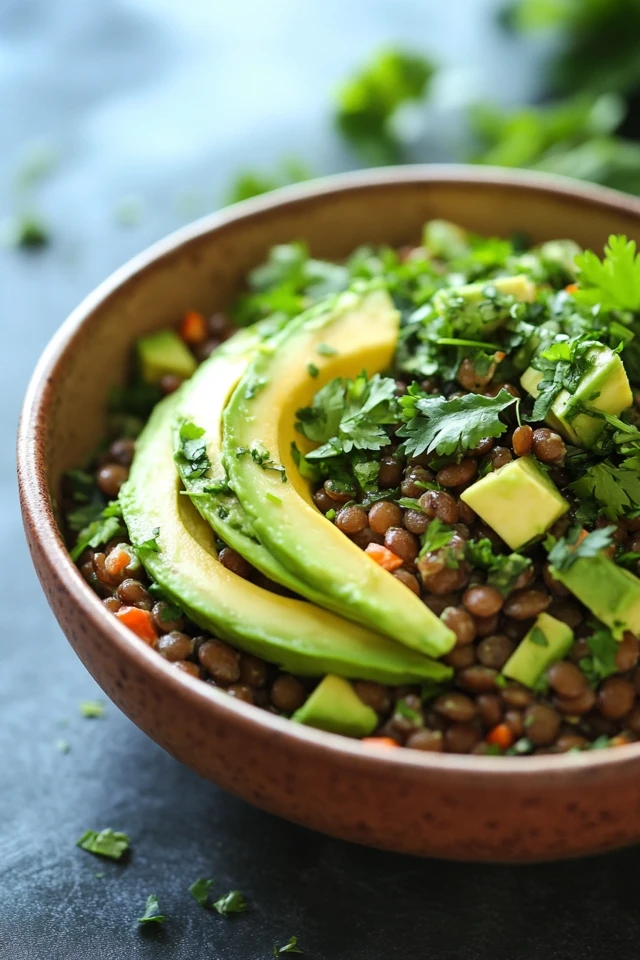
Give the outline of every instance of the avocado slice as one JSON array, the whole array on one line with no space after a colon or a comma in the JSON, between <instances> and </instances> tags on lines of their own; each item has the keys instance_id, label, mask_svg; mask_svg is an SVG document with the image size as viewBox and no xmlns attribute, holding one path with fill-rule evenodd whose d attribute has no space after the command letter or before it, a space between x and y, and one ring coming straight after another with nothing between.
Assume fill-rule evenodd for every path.
<instances>
[{"instance_id":1,"label":"avocado slice","mask_svg":"<svg viewBox=\"0 0 640 960\"><path fill-rule=\"evenodd\" d=\"M530 278L523 274L519 274L514 276L504 277L466 284L461 286L441 288L433 295L433 305L438 313L443 313L452 300L461 298L469 308L474 309L480 303L488 298L486 291L494 287L500 294L512 297L517 302L532 302L536 295L536 286ZM499 317L482 323L481 328L482 335L489 334L502 325L508 316L508 308Z\"/></svg>"},{"instance_id":2,"label":"avocado slice","mask_svg":"<svg viewBox=\"0 0 640 960\"><path fill-rule=\"evenodd\" d=\"M147 384L157 384L166 374L173 374L185 380L192 375L197 366L195 358L178 334L173 329L166 329L143 337L137 341L136 348L141 377Z\"/></svg>"},{"instance_id":3,"label":"avocado slice","mask_svg":"<svg viewBox=\"0 0 640 960\"><path fill-rule=\"evenodd\" d=\"M605 554L601 553L593 557L578 558L566 569L561 571L551 567L552 575L562 583L601 621L611 630L616 639L621 639L624 632L628 630L635 635L640 635L640 580L629 571L619 566Z\"/></svg>"},{"instance_id":4,"label":"avocado slice","mask_svg":"<svg viewBox=\"0 0 640 960\"><path fill-rule=\"evenodd\" d=\"M332 607L323 594L304 582L278 560L260 543L252 523L237 497L226 484L227 478L221 459L222 429L222 415L228 400L263 339L259 326L238 331L206 360L182 389L173 428L174 458L184 486L196 508L222 540L270 579L322 606ZM211 467L206 477L192 479L188 467L178 455L181 447L180 430L183 423L190 423L204 430L203 438ZM223 489L212 489L212 485Z\"/></svg>"},{"instance_id":5,"label":"avocado slice","mask_svg":"<svg viewBox=\"0 0 640 960\"><path fill-rule=\"evenodd\" d=\"M633 403L633 396L625 369L619 355L603 344L595 344L585 356L591 365L573 395L564 389L555 400L546 418L547 423L561 434L572 444L589 448L595 443L605 426L605 420L582 413L571 416L572 409L579 405L598 412L618 415ZM538 386L544 374L533 367L529 367L521 377L521 384L528 393L535 398L538 394Z\"/></svg>"},{"instance_id":6,"label":"avocado slice","mask_svg":"<svg viewBox=\"0 0 640 960\"><path fill-rule=\"evenodd\" d=\"M306 602L279 596L233 574L218 561L214 533L182 492L172 456L171 427L180 393L171 395L157 405L138 440L129 478L119 495L131 540L145 567L167 595L201 627L249 652L296 674L318 676L328 672L390 684L410 683L423 678L447 679L450 668Z\"/></svg>"},{"instance_id":7,"label":"avocado slice","mask_svg":"<svg viewBox=\"0 0 640 960\"><path fill-rule=\"evenodd\" d=\"M316 509L309 484L295 465L291 450L294 440L304 450L311 448L295 430L295 411L309 404L317 390L334 377L352 377L365 368L370 375L387 368L391 363L398 335L399 316L386 292L377 289L366 293L349 292L337 298L332 307L302 315L259 351L232 396L224 415L223 461L231 485L251 520L260 541L279 561L324 596L333 609L428 655L441 656L455 645L455 636L421 601L388 572L379 567ZM259 382L262 386L256 397L250 386ZM318 376L308 374L312 363Z\"/></svg>"},{"instance_id":8,"label":"avocado slice","mask_svg":"<svg viewBox=\"0 0 640 960\"><path fill-rule=\"evenodd\" d=\"M525 636L507 661L502 670L503 675L533 689L540 676L555 662L561 659L569 652L574 640L574 633L568 625L546 613L540 613L534 625Z\"/></svg>"},{"instance_id":9,"label":"avocado slice","mask_svg":"<svg viewBox=\"0 0 640 960\"><path fill-rule=\"evenodd\" d=\"M469 486L459 497L469 506L514 550L543 535L557 519L569 510L569 504L533 457L522 457L508 463Z\"/></svg>"},{"instance_id":10,"label":"avocado slice","mask_svg":"<svg viewBox=\"0 0 640 960\"><path fill-rule=\"evenodd\" d=\"M333 675L326 675L307 700L291 717L293 721L330 732L358 738L367 736L373 732L378 724L377 714L358 697L352 685L341 677Z\"/></svg>"}]
</instances>

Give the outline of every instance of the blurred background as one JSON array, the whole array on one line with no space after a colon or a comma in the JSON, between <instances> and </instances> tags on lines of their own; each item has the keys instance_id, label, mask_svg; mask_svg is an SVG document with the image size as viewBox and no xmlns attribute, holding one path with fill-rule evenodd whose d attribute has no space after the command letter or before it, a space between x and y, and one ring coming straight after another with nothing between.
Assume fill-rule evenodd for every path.
<instances>
[{"instance_id":1,"label":"blurred background","mask_svg":"<svg viewBox=\"0 0 640 960\"><path fill-rule=\"evenodd\" d=\"M112 707L99 719L82 718L77 703L100 693L66 644L38 588L24 544L15 491L13 446L18 412L31 370L52 332L83 296L130 256L178 226L224 205L293 181L359 167L390 163L458 161L528 167L577 176L640 194L640 0L232 0L0 0L0 327L2 331L0 474L0 582L4 619L0 646L0 958L23 959L172 957L261 958L294 933L315 960L374 960L398 956L517 958L558 955L549 946L557 929L565 930L562 959L601 960L604 946L620 960L637 955L636 890L623 878L638 874L631 850L581 866L534 867L518 870L423 863L348 847L272 819L217 791L174 762ZM195 913L186 887L198 876L216 876L221 888L240 885L253 904L253 922L214 926ZM108 863L106 881L73 845L84 829L109 825L132 833L136 858L124 869ZM130 926L151 889L172 918L160 940L146 943ZM615 907L599 892L597 926L587 902L592 890L610 892ZM433 889L434 873L442 896L425 904L424 889Z\"/></svg>"}]
</instances>

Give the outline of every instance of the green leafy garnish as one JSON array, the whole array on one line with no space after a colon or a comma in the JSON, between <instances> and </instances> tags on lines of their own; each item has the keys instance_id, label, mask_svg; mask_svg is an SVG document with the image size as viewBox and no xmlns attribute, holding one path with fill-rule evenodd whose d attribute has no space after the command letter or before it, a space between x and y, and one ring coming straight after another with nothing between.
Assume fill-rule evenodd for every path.
<instances>
[{"instance_id":1,"label":"green leafy garnish","mask_svg":"<svg viewBox=\"0 0 640 960\"><path fill-rule=\"evenodd\" d=\"M157 539L160 533L160 527L155 527L152 532L153 532L152 537L140 543L137 549L138 553L150 552L153 553L158 553L160 549Z\"/></svg>"},{"instance_id":2,"label":"green leafy garnish","mask_svg":"<svg viewBox=\"0 0 640 960\"><path fill-rule=\"evenodd\" d=\"M319 368L315 364L311 362L307 364L307 370L309 374L312 378L317 378L319 372Z\"/></svg>"},{"instance_id":3,"label":"green leafy garnish","mask_svg":"<svg viewBox=\"0 0 640 960\"><path fill-rule=\"evenodd\" d=\"M331 357L337 355L338 352L336 348L324 343L321 343L316 346L316 352L320 355L324 357Z\"/></svg>"},{"instance_id":4,"label":"green leafy garnish","mask_svg":"<svg viewBox=\"0 0 640 960\"><path fill-rule=\"evenodd\" d=\"M517 553L506 554L494 553L492 542L487 537L477 541L473 540L467 542L465 546L465 557L473 566L488 570L487 583L497 589L506 596L513 590L516 582L521 575L532 566L532 559Z\"/></svg>"},{"instance_id":5,"label":"green leafy garnish","mask_svg":"<svg viewBox=\"0 0 640 960\"><path fill-rule=\"evenodd\" d=\"M423 557L428 553L433 552L447 546L450 542L456 530L451 526L444 524L440 519L436 517L430 523L421 539L421 547L419 557Z\"/></svg>"},{"instance_id":6,"label":"green leafy garnish","mask_svg":"<svg viewBox=\"0 0 640 960\"><path fill-rule=\"evenodd\" d=\"M87 547L98 547L115 537L126 534L126 529L122 521L122 510L118 501L113 501L100 511L99 516L80 531L75 545L71 551L71 557L75 562Z\"/></svg>"},{"instance_id":7,"label":"green leafy garnish","mask_svg":"<svg viewBox=\"0 0 640 960\"><path fill-rule=\"evenodd\" d=\"M198 878L189 888L189 891L196 901L203 907L209 906L208 902L208 898L214 883L213 879Z\"/></svg>"},{"instance_id":8,"label":"green leafy garnish","mask_svg":"<svg viewBox=\"0 0 640 960\"><path fill-rule=\"evenodd\" d=\"M555 541L548 554L548 560L552 567L560 572L568 570L576 560L594 557L613 543L614 526L608 526L601 529L596 529L580 539L582 529L578 526L573 528L566 537L562 537Z\"/></svg>"},{"instance_id":9,"label":"green leafy garnish","mask_svg":"<svg viewBox=\"0 0 640 960\"><path fill-rule=\"evenodd\" d=\"M298 945L298 940L296 936L292 936L286 944L279 948L274 945L273 952L274 957L277 957L282 954L293 953L302 954L303 952Z\"/></svg>"},{"instance_id":10,"label":"green leafy garnish","mask_svg":"<svg viewBox=\"0 0 640 960\"><path fill-rule=\"evenodd\" d=\"M517 401L505 388L495 397L470 394L447 401L444 397L428 396L415 384L411 384L406 395L399 400L405 425L397 431L398 436L406 438L404 445L406 456L417 456L425 452L436 452L441 455L458 455L476 447L483 438L497 438L506 431L507 426L500 418L500 414Z\"/></svg>"},{"instance_id":11,"label":"green leafy garnish","mask_svg":"<svg viewBox=\"0 0 640 960\"><path fill-rule=\"evenodd\" d=\"M549 642L543 631L537 626L534 626L529 635L530 642L537 646L544 647L549 647Z\"/></svg>"},{"instance_id":12,"label":"green leafy garnish","mask_svg":"<svg viewBox=\"0 0 640 960\"><path fill-rule=\"evenodd\" d=\"M605 258L601 261L593 251L585 251L576 257L582 295L592 304L600 304L604 309L640 312L640 255L636 255L636 243L622 235L611 235L605 248Z\"/></svg>"},{"instance_id":13,"label":"green leafy garnish","mask_svg":"<svg viewBox=\"0 0 640 960\"><path fill-rule=\"evenodd\" d=\"M568 486L582 499L593 497L600 505L602 511L610 520L615 520L640 503L640 458L630 458L621 466L616 466L608 459L588 467L582 476Z\"/></svg>"},{"instance_id":14,"label":"green leafy garnish","mask_svg":"<svg viewBox=\"0 0 640 960\"><path fill-rule=\"evenodd\" d=\"M280 170L273 174L266 174L259 171L242 171L236 177L228 191L226 199L226 203L236 203L257 196L265 194L280 187L310 179L312 175L311 171L298 160L291 158L282 162Z\"/></svg>"},{"instance_id":15,"label":"green leafy garnish","mask_svg":"<svg viewBox=\"0 0 640 960\"><path fill-rule=\"evenodd\" d=\"M238 447L235 454L236 458L240 458L249 454L254 462L264 470L272 470L279 473L283 483L287 482L285 468L279 463L272 458L269 452L261 441L256 440L251 443L250 448Z\"/></svg>"},{"instance_id":16,"label":"green leafy garnish","mask_svg":"<svg viewBox=\"0 0 640 960\"><path fill-rule=\"evenodd\" d=\"M129 838L125 833L117 832L110 828L106 828L99 832L91 830L87 830L77 842L77 846L88 852L119 861L129 848Z\"/></svg>"},{"instance_id":17,"label":"green leafy garnish","mask_svg":"<svg viewBox=\"0 0 640 960\"><path fill-rule=\"evenodd\" d=\"M159 912L160 908L156 894L151 894L147 898L143 915L138 918L138 923L142 924L153 923L161 924L165 921L166 917Z\"/></svg>"},{"instance_id":18,"label":"green leafy garnish","mask_svg":"<svg viewBox=\"0 0 640 960\"><path fill-rule=\"evenodd\" d=\"M28 213L24 212L15 216L6 226L5 240L8 247L34 250L43 248L51 243L51 236L49 230L44 221L40 216L32 212Z\"/></svg>"},{"instance_id":19,"label":"green leafy garnish","mask_svg":"<svg viewBox=\"0 0 640 960\"><path fill-rule=\"evenodd\" d=\"M106 711L103 702L87 700L85 701L81 701L79 705L79 709L82 715L87 718L98 718L104 716Z\"/></svg>"},{"instance_id":20,"label":"green leafy garnish","mask_svg":"<svg viewBox=\"0 0 640 960\"><path fill-rule=\"evenodd\" d=\"M235 913L244 913L247 909L247 903L242 893L237 890L232 890L213 903L213 907L220 915L225 916Z\"/></svg>"},{"instance_id":21,"label":"green leafy garnish","mask_svg":"<svg viewBox=\"0 0 640 960\"><path fill-rule=\"evenodd\" d=\"M599 682L617 672L616 658L619 648L619 643L608 629L602 625L598 625L598 627L586 640L591 653L590 657L581 659L578 664L593 687L597 686Z\"/></svg>"},{"instance_id":22,"label":"green leafy garnish","mask_svg":"<svg viewBox=\"0 0 640 960\"><path fill-rule=\"evenodd\" d=\"M210 470L211 464L207 453L205 439L205 430L188 421L184 421L181 425L179 431L179 447L174 456L174 460L187 480L194 480L202 477Z\"/></svg>"},{"instance_id":23,"label":"green leafy garnish","mask_svg":"<svg viewBox=\"0 0 640 960\"><path fill-rule=\"evenodd\" d=\"M405 699L401 698L396 702L395 711L399 716L412 722L415 724L423 725L423 719L421 713L408 705Z\"/></svg>"}]
</instances>

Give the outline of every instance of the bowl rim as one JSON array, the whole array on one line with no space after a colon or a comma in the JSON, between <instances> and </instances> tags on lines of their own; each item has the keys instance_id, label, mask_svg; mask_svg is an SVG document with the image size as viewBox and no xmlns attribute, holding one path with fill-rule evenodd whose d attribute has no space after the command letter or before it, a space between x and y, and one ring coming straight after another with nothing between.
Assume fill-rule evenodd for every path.
<instances>
[{"instance_id":1,"label":"bowl rim","mask_svg":"<svg viewBox=\"0 0 640 960\"><path fill-rule=\"evenodd\" d=\"M94 623L108 641L115 657L131 661L177 694L195 697L203 710L211 709L222 720L228 719L252 738L290 737L295 745L359 769L377 773L390 764L394 773L428 777L448 773L483 778L488 774L531 782L545 772L557 782L578 773L634 763L640 756L640 742L627 745L621 750L603 749L570 754L506 757L430 753L407 749L387 750L299 724L237 700L174 667L138 639L109 612L81 576L64 543L53 514L44 464L43 439L44 410L56 368L78 332L93 312L135 278L162 263L180 248L233 222L273 215L280 209L339 194L396 184L433 183L487 185L545 193L618 212L640 217L640 200L615 190L551 174L462 165L423 164L372 169L332 175L277 190L206 215L159 240L115 270L79 303L50 339L34 369L25 395L18 429L17 450L18 481L24 524L50 569L65 577L84 618Z\"/></svg>"}]
</instances>

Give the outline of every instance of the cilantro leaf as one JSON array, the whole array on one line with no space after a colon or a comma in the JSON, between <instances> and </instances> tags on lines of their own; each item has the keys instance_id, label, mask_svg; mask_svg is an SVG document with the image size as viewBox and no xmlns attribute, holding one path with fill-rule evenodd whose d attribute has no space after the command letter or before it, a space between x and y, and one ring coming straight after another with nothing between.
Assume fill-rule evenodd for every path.
<instances>
[{"instance_id":1,"label":"cilantro leaf","mask_svg":"<svg viewBox=\"0 0 640 960\"><path fill-rule=\"evenodd\" d=\"M576 560L593 557L613 543L613 535L616 526L608 526L601 529L594 530L579 540L581 531L579 527L575 527L568 536L559 538L552 547L548 555L548 560L552 567L559 571L568 570Z\"/></svg>"},{"instance_id":2,"label":"cilantro leaf","mask_svg":"<svg viewBox=\"0 0 640 960\"><path fill-rule=\"evenodd\" d=\"M138 918L138 923L142 924L153 923L161 924L165 921L166 917L159 913L160 908L156 894L150 894L147 898L143 915Z\"/></svg>"},{"instance_id":3,"label":"cilantro leaf","mask_svg":"<svg viewBox=\"0 0 640 960\"><path fill-rule=\"evenodd\" d=\"M600 504L603 511L609 519L615 520L628 510L640 504L640 473L637 469L640 465L635 463L634 458L630 458L621 466L615 466L609 459L590 466L580 478L568 486L581 498L593 497ZM634 469L628 469L625 464L631 465Z\"/></svg>"},{"instance_id":4,"label":"cilantro leaf","mask_svg":"<svg viewBox=\"0 0 640 960\"><path fill-rule=\"evenodd\" d=\"M430 523L422 537L419 557L423 557L427 554L447 546L450 542L456 530L451 526L444 524L440 519L436 517Z\"/></svg>"},{"instance_id":5,"label":"cilantro leaf","mask_svg":"<svg viewBox=\"0 0 640 960\"><path fill-rule=\"evenodd\" d=\"M591 653L590 657L581 659L579 664L592 686L596 686L600 681L617 672L616 658L619 648L619 644L610 631L600 624L593 634L585 638Z\"/></svg>"},{"instance_id":6,"label":"cilantro leaf","mask_svg":"<svg viewBox=\"0 0 640 960\"><path fill-rule=\"evenodd\" d=\"M544 374L537 387L537 394L530 420L535 422L545 418L557 396L564 390L574 394L589 368L590 364L588 353L597 342L578 337L569 340L562 334L563 339L558 339L533 360L532 366Z\"/></svg>"},{"instance_id":7,"label":"cilantro leaf","mask_svg":"<svg viewBox=\"0 0 640 960\"><path fill-rule=\"evenodd\" d=\"M77 842L77 846L88 852L116 860L120 860L129 847L129 837L124 833L114 831L110 828L106 828L101 831L87 830Z\"/></svg>"},{"instance_id":8,"label":"cilantro leaf","mask_svg":"<svg viewBox=\"0 0 640 960\"><path fill-rule=\"evenodd\" d=\"M636 255L636 243L622 235L611 235L604 250L605 256L602 262L593 251L586 251L575 258L579 273L579 281L584 299L590 304L599 303L604 309L619 310L640 311L640 255Z\"/></svg>"},{"instance_id":9,"label":"cilantro leaf","mask_svg":"<svg viewBox=\"0 0 640 960\"><path fill-rule=\"evenodd\" d=\"M213 904L213 908L222 916L227 916L233 913L244 913L247 909L247 903L242 893L237 890L233 890L224 895Z\"/></svg>"},{"instance_id":10,"label":"cilantro leaf","mask_svg":"<svg viewBox=\"0 0 640 960\"><path fill-rule=\"evenodd\" d=\"M400 398L402 417L406 424L397 431L398 436L407 438L404 447L407 456L417 456L424 452L436 451L440 455L460 454L477 446L481 439L489 437L496 438L504 433L508 427L500 419L500 414L517 401L507 390L502 389L496 397L487 397L471 393L448 401L444 397L428 396L422 392L416 384L412 384L406 395Z\"/></svg>"},{"instance_id":11,"label":"cilantro leaf","mask_svg":"<svg viewBox=\"0 0 640 960\"><path fill-rule=\"evenodd\" d=\"M208 906L208 897L214 884L214 879L209 879L199 878L189 887L189 891L194 898L200 905L204 907Z\"/></svg>"},{"instance_id":12,"label":"cilantro leaf","mask_svg":"<svg viewBox=\"0 0 640 960\"><path fill-rule=\"evenodd\" d=\"M111 501L99 514L99 516L80 531L75 545L70 553L72 559L76 561L87 547L97 547L107 542L116 536L125 535L127 531L122 521L122 510L118 501Z\"/></svg>"},{"instance_id":13,"label":"cilantro leaf","mask_svg":"<svg viewBox=\"0 0 640 960\"><path fill-rule=\"evenodd\" d=\"M497 589L505 596L511 593L520 575L532 566L531 559L516 553L506 554L494 553L491 541L487 537L480 540L469 540L465 547L465 556L472 565L488 571L487 583Z\"/></svg>"},{"instance_id":14,"label":"cilantro leaf","mask_svg":"<svg viewBox=\"0 0 640 960\"><path fill-rule=\"evenodd\" d=\"M296 936L292 936L286 944L279 948L274 945L273 952L274 957L277 957L282 954L293 953L302 954L303 952L298 945L298 940Z\"/></svg>"},{"instance_id":15,"label":"cilantro leaf","mask_svg":"<svg viewBox=\"0 0 640 960\"><path fill-rule=\"evenodd\" d=\"M174 457L175 462L182 469L185 479L192 480L200 478L208 472L211 466L206 447L206 443L204 439L205 430L189 421L183 421L179 430L179 448Z\"/></svg>"},{"instance_id":16,"label":"cilantro leaf","mask_svg":"<svg viewBox=\"0 0 640 960\"><path fill-rule=\"evenodd\" d=\"M549 647L549 642L543 631L538 627L534 626L529 635L529 639L532 644L542 647Z\"/></svg>"},{"instance_id":17,"label":"cilantro leaf","mask_svg":"<svg viewBox=\"0 0 640 960\"><path fill-rule=\"evenodd\" d=\"M79 705L79 709L82 715L86 718L98 718L104 716L106 711L104 704L99 701L94 701L89 700L85 701L81 701Z\"/></svg>"}]
</instances>

